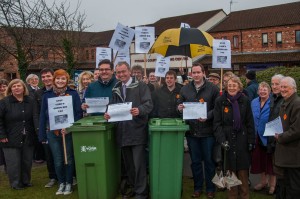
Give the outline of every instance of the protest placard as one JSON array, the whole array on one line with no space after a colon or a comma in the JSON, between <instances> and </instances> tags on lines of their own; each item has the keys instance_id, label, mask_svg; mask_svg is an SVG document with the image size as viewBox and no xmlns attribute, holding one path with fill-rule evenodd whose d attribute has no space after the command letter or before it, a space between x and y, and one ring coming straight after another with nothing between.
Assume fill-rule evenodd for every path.
<instances>
[{"instance_id":1,"label":"protest placard","mask_svg":"<svg viewBox=\"0 0 300 199\"><path fill-rule=\"evenodd\" d=\"M214 39L213 41L213 45L212 68L231 68L231 45L229 40L222 40Z\"/></svg>"},{"instance_id":2,"label":"protest placard","mask_svg":"<svg viewBox=\"0 0 300 199\"><path fill-rule=\"evenodd\" d=\"M49 98L48 101L48 108L49 116L50 130L55 130L70 127L74 121L73 105L72 100L72 96L58 96L60 97Z\"/></svg>"},{"instance_id":3,"label":"protest placard","mask_svg":"<svg viewBox=\"0 0 300 199\"><path fill-rule=\"evenodd\" d=\"M155 74L156 77L165 77L165 74L169 71L170 63L170 57L164 57L160 55L157 55L156 61Z\"/></svg>"},{"instance_id":4,"label":"protest placard","mask_svg":"<svg viewBox=\"0 0 300 199\"><path fill-rule=\"evenodd\" d=\"M112 50L111 48L97 47L96 50L96 68L98 68L98 66L99 62L105 59L107 59L111 61L112 57Z\"/></svg>"},{"instance_id":5,"label":"protest placard","mask_svg":"<svg viewBox=\"0 0 300 199\"><path fill-rule=\"evenodd\" d=\"M135 52L138 53L148 53L148 52L153 44L155 40L155 31L154 27L135 27Z\"/></svg>"},{"instance_id":6,"label":"protest placard","mask_svg":"<svg viewBox=\"0 0 300 199\"><path fill-rule=\"evenodd\" d=\"M134 30L119 23L118 24L114 32L111 40L109 46L111 48L115 51L128 51L134 36Z\"/></svg>"}]
</instances>

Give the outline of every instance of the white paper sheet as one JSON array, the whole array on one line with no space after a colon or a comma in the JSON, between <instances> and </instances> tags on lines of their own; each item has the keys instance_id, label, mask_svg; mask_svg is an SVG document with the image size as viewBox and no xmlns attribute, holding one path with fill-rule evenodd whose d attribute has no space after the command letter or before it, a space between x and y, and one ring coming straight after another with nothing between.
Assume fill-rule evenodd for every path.
<instances>
[{"instance_id":1,"label":"white paper sheet","mask_svg":"<svg viewBox=\"0 0 300 199\"><path fill-rule=\"evenodd\" d=\"M132 107L132 102L128 102L124 103L112 104L108 105L107 113L110 115L110 120L109 118L108 122L112 122L123 121L132 120L132 113L131 115L130 110Z\"/></svg>"},{"instance_id":2,"label":"white paper sheet","mask_svg":"<svg viewBox=\"0 0 300 199\"><path fill-rule=\"evenodd\" d=\"M87 109L87 113L102 113L106 112L106 106L108 105L109 101L109 97L99 97L95 98L85 98L85 100L86 104L90 107L88 108Z\"/></svg>"},{"instance_id":3,"label":"white paper sheet","mask_svg":"<svg viewBox=\"0 0 300 199\"><path fill-rule=\"evenodd\" d=\"M265 129L264 136L274 136L276 132L278 134L279 134L283 133L283 129L281 119L279 115L277 118L267 123L266 124Z\"/></svg>"},{"instance_id":4,"label":"white paper sheet","mask_svg":"<svg viewBox=\"0 0 300 199\"><path fill-rule=\"evenodd\" d=\"M48 108L49 116L50 130L55 130L70 127L74 121L73 105L72 100L72 96L60 96L62 97L58 97L50 98L48 100Z\"/></svg>"},{"instance_id":5,"label":"white paper sheet","mask_svg":"<svg viewBox=\"0 0 300 199\"><path fill-rule=\"evenodd\" d=\"M183 114L183 118L184 120L191 119L199 119L199 118L203 119L207 119L207 103L205 102L203 103L199 102L184 102L183 105L184 105Z\"/></svg>"}]
</instances>

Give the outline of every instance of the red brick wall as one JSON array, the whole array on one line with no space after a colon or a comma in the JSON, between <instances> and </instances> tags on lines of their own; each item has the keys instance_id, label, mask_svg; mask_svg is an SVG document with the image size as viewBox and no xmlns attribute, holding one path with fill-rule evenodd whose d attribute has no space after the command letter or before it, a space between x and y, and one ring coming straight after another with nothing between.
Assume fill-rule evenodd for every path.
<instances>
[{"instance_id":1,"label":"red brick wall","mask_svg":"<svg viewBox=\"0 0 300 199\"><path fill-rule=\"evenodd\" d=\"M274 51L295 50L300 50L300 44L295 44L295 30L300 30L300 23L299 25L287 26L272 27L266 28L255 29L236 31L223 32L219 33L210 33L214 38L219 39L225 37L231 41L232 53L247 52L270 52ZM268 33L268 45L264 46L262 44L262 33ZM276 44L276 32L282 32L282 44ZM238 35L239 41L239 47L234 49L233 44L233 37Z\"/></svg>"}]
</instances>

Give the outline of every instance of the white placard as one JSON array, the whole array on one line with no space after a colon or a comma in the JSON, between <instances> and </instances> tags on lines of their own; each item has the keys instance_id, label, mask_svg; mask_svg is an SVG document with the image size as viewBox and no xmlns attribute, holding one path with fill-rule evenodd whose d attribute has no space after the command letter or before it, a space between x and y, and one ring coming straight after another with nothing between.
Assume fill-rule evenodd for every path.
<instances>
[{"instance_id":1,"label":"white placard","mask_svg":"<svg viewBox=\"0 0 300 199\"><path fill-rule=\"evenodd\" d=\"M276 132L278 134L279 134L283 133L283 129L281 119L279 115L278 117L271 121L267 123L266 122L265 131L263 135L264 136L274 136Z\"/></svg>"},{"instance_id":2,"label":"white placard","mask_svg":"<svg viewBox=\"0 0 300 199\"><path fill-rule=\"evenodd\" d=\"M111 61L111 57L112 53L111 54L112 49L110 48L97 47L96 50L96 68L98 68L98 66L99 62L105 59L107 59Z\"/></svg>"},{"instance_id":3,"label":"white placard","mask_svg":"<svg viewBox=\"0 0 300 199\"><path fill-rule=\"evenodd\" d=\"M116 57L116 51L114 51L114 55L115 59L114 64L114 69L118 63L119 62L124 61L128 63L130 66L131 61L130 63L130 54L129 50L124 52L120 51L118 53Z\"/></svg>"},{"instance_id":4,"label":"white placard","mask_svg":"<svg viewBox=\"0 0 300 199\"><path fill-rule=\"evenodd\" d=\"M207 102L202 102L204 103L198 102L184 102L183 105L184 105L183 112L183 118L184 120L191 119L199 119L199 118L203 119L207 119Z\"/></svg>"},{"instance_id":5,"label":"white placard","mask_svg":"<svg viewBox=\"0 0 300 199\"><path fill-rule=\"evenodd\" d=\"M158 77L165 77L165 74L169 71L170 63L170 57L164 57L160 55L157 55L156 65L155 70L155 76Z\"/></svg>"},{"instance_id":6,"label":"white placard","mask_svg":"<svg viewBox=\"0 0 300 199\"><path fill-rule=\"evenodd\" d=\"M106 112L106 109L109 102L109 97L96 97L94 98L85 98L85 100L86 104L90 107L88 108L87 109L87 113L102 113Z\"/></svg>"},{"instance_id":7,"label":"white placard","mask_svg":"<svg viewBox=\"0 0 300 199\"><path fill-rule=\"evenodd\" d=\"M148 52L153 44L155 40L155 31L154 27L135 27L135 52L138 53L148 53Z\"/></svg>"},{"instance_id":8,"label":"white placard","mask_svg":"<svg viewBox=\"0 0 300 199\"><path fill-rule=\"evenodd\" d=\"M190 28L190 25L186 23L181 23L180 28Z\"/></svg>"},{"instance_id":9,"label":"white placard","mask_svg":"<svg viewBox=\"0 0 300 199\"><path fill-rule=\"evenodd\" d=\"M119 23L118 23L111 40L109 46L111 48L115 51L125 51L129 50L129 48L133 39L134 35L134 30Z\"/></svg>"},{"instance_id":10,"label":"white placard","mask_svg":"<svg viewBox=\"0 0 300 199\"><path fill-rule=\"evenodd\" d=\"M213 45L212 68L231 68L231 47L230 40L222 40L214 39L213 41Z\"/></svg>"},{"instance_id":11,"label":"white placard","mask_svg":"<svg viewBox=\"0 0 300 199\"><path fill-rule=\"evenodd\" d=\"M73 104L72 100L72 96L58 96L60 97L49 98L48 101L49 120L50 126L50 130L55 130L70 127L74 121Z\"/></svg>"},{"instance_id":12,"label":"white placard","mask_svg":"<svg viewBox=\"0 0 300 199\"><path fill-rule=\"evenodd\" d=\"M132 120L132 113L131 115L130 110L132 107L132 102L128 102L124 103L112 104L108 105L107 113L109 114L110 118L108 121L108 122L112 122L123 121Z\"/></svg>"}]
</instances>

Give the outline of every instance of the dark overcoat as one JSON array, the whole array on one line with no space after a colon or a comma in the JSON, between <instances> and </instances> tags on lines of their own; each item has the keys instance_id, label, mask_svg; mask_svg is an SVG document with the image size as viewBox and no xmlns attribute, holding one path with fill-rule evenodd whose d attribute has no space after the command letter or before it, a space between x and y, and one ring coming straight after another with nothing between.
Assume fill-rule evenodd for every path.
<instances>
[{"instance_id":1,"label":"dark overcoat","mask_svg":"<svg viewBox=\"0 0 300 199\"><path fill-rule=\"evenodd\" d=\"M132 108L139 108L139 116L134 116L132 120L128 121L122 121L116 123L116 128L117 142L120 147L127 146L139 145L143 144L147 144L148 131L147 130L148 119L148 115L151 111L153 107L150 91L148 87L145 83L133 80L131 84L126 87L126 96L125 100L121 93L122 87L122 82L118 82L113 89L111 104L121 103L128 102L132 102Z\"/></svg>"},{"instance_id":2,"label":"dark overcoat","mask_svg":"<svg viewBox=\"0 0 300 199\"><path fill-rule=\"evenodd\" d=\"M247 96L241 95L238 101L240 112L242 126L241 130L237 132L233 130L233 112L231 102L223 95L216 99L213 115L214 113L214 120L213 124L214 128L214 134L218 143L223 143L228 140L230 148L226 155L226 169L233 171L244 170L250 169L249 168L251 161L250 153L248 146L255 143L255 131L252 113L251 108L250 101Z\"/></svg>"},{"instance_id":3,"label":"dark overcoat","mask_svg":"<svg viewBox=\"0 0 300 199\"><path fill-rule=\"evenodd\" d=\"M275 151L275 165L280 167L291 168L300 168L300 97L297 96L297 93L295 93L284 101L281 107L279 114L281 118L283 129L283 133L279 135L276 146Z\"/></svg>"}]
</instances>

